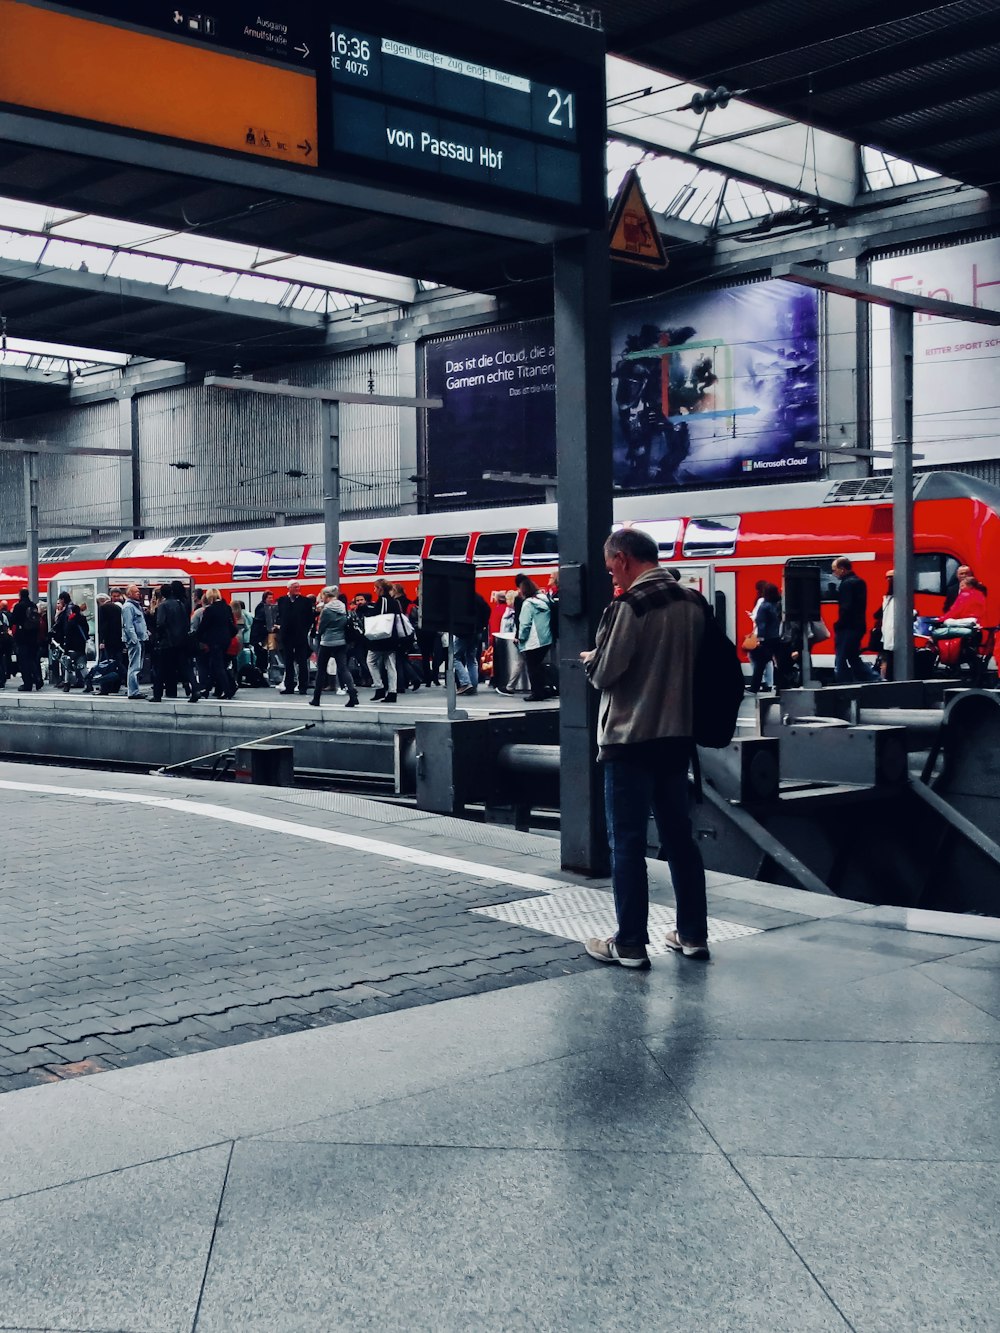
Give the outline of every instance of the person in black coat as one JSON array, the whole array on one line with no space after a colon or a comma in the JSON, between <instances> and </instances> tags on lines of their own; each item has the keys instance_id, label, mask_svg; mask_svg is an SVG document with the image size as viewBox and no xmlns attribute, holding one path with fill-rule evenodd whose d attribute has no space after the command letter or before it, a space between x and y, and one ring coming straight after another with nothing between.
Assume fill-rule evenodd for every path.
<instances>
[{"instance_id":1,"label":"person in black coat","mask_svg":"<svg viewBox=\"0 0 1000 1333\"><path fill-rule=\"evenodd\" d=\"M867 588L865 582L854 572L850 559L841 556L833 562L832 572L839 579L838 598L839 615L834 625L835 657L835 679L837 683L874 682L881 678L860 656L861 643L867 628Z\"/></svg>"},{"instance_id":2,"label":"person in black coat","mask_svg":"<svg viewBox=\"0 0 1000 1333\"><path fill-rule=\"evenodd\" d=\"M278 600L274 627L278 630L285 671L282 693L294 693L296 668L298 669L298 687L300 695L308 693L310 648L309 639L315 614L313 599L302 595L298 581L289 583L287 593Z\"/></svg>"},{"instance_id":3,"label":"person in black coat","mask_svg":"<svg viewBox=\"0 0 1000 1333\"><path fill-rule=\"evenodd\" d=\"M10 613L18 670L22 677L22 685L18 687L18 692L29 692L33 687L40 691L42 687L40 660L41 646L42 620L37 603L31 599L28 588L22 588L18 600Z\"/></svg>"},{"instance_id":4,"label":"person in black coat","mask_svg":"<svg viewBox=\"0 0 1000 1333\"><path fill-rule=\"evenodd\" d=\"M212 588L205 593L205 604L198 630L199 641L206 645L208 658L207 667L208 676L217 698L232 698L236 691L236 686L226 668L228 648L235 634L235 621L230 607L222 598L218 589Z\"/></svg>"}]
</instances>

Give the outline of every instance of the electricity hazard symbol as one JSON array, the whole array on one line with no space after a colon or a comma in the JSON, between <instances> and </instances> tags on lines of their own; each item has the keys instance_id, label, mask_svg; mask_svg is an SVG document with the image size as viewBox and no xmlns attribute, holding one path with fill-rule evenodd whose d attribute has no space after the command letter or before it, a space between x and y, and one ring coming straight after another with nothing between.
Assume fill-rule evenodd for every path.
<instances>
[{"instance_id":1,"label":"electricity hazard symbol","mask_svg":"<svg viewBox=\"0 0 1000 1333\"><path fill-rule=\"evenodd\" d=\"M610 251L612 258L640 265L657 268L666 268L669 262L654 220L635 169L630 169L625 175L612 208L609 226L610 238Z\"/></svg>"}]
</instances>

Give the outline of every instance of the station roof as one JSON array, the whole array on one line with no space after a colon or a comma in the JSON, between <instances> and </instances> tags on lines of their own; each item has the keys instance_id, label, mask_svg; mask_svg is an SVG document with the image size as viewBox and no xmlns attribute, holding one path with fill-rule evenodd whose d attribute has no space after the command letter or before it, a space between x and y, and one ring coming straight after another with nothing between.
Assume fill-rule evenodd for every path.
<instances>
[{"instance_id":1,"label":"station roof","mask_svg":"<svg viewBox=\"0 0 1000 1333\"><path fill-rule=\"evenodd\" d=\"M863 184L856 146L870 144L956 180L987 187L995 183L1000 137L999 42L991 42L1000 0L885 0L877 12L855 0L824 8L796 0L717 0L713 7L682 0L667 9L660 0L603 0L599 13L608 39L609 168L613 177L639 161L654 209L682 224L734 223L780 209L804 197L849 208ZM379 300L405 308L419 292L415 277L480 291L544 276L547 260L537 246L409 219L362 215L347 207L263 194L222 179L196 182L136 163L101 163L50 147L0 140L0 193L24 201L13 209L0 197L0 311L14 337L50 342L76 338L123 353L212 368L235 359L248 368L320 354L332 315ZM10 416L63 395L80 367L41 366L6 356L2 373ZM737 95L725 109L702 118L683 105L697 89L720 86ZM114 222L126 210L140 223ZM289 236L301 254L286 253Z\"/></svg>"},{"instance_id":2,"label":"station roof","mask_svg":"<svg viewBox=\"0 0 1000 1333\"><path fill-rule=\"evenodd\" d=\"M866 0L844 0L824 5L795 0L680 0L668 6L660 0L604 0L600 5L610 51L664 73L664 85L677 80L710 88L722 86L762 108L921 164L944 176L986 189L997 184L1000 142L1000 0L886 0L874 7Z\"/></svg>"}]
</instances>

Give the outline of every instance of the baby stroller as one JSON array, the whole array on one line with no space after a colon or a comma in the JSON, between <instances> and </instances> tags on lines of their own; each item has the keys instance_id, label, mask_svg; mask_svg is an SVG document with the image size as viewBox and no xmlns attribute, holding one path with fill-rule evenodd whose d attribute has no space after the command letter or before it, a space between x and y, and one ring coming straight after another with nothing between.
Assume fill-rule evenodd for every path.
<instances>
[{"instance_id":1,"label":"baby stroller","mask_svg":"<svg viewBox=\"0 0 1000 1333\"><path fill-rule=\"evenodd\" d=\"M929 638L936 652L936 666L949 674L960 676L967 675L972 686L981 687L985 684L994 649L997 627L983 627L974 619L946 620L930 627Z\"/></svg>"},{"instance_id":2,"label":"baby stroller","mask_svg":"<svg viewBox=\"0 0 1000 1333\"><path fill-rule=\"evenodd\" d=\"M79 659L76 654L68 650L53 639L50 644L50 659L53 683L57 681L61 682L63 690L68 690L74 686L83 686L85 682Z\"/></svg>"},{"instance_id":3,"label":"baby stroller","mask_svg":"<svg viewBox=\"0 0 1000 1333\"><path fill-rule=\"evenodd\" d=\"M106 658L99 661L86 673L84 690L102 695L118 694L123 682L121 665L113 659Z\"/></svg>"}]
</instances>

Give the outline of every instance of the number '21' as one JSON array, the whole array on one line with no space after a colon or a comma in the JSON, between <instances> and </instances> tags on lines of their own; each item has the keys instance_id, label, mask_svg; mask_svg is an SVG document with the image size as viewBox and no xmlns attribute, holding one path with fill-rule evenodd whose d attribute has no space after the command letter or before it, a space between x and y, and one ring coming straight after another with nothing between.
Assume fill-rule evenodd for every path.
<instances>
[{"instance_id":1,"label":"number '21'","mask_svg":"<svg viewBox=\"0 0 1000 1333\"><path fill-rule=\"evenodd\" d=\"M558 127L574 128L574 98L572 93L561 93L558 89L550 88L547 93L547 97L552 103L547 122Z\"/></svg>"}]
</instances>

